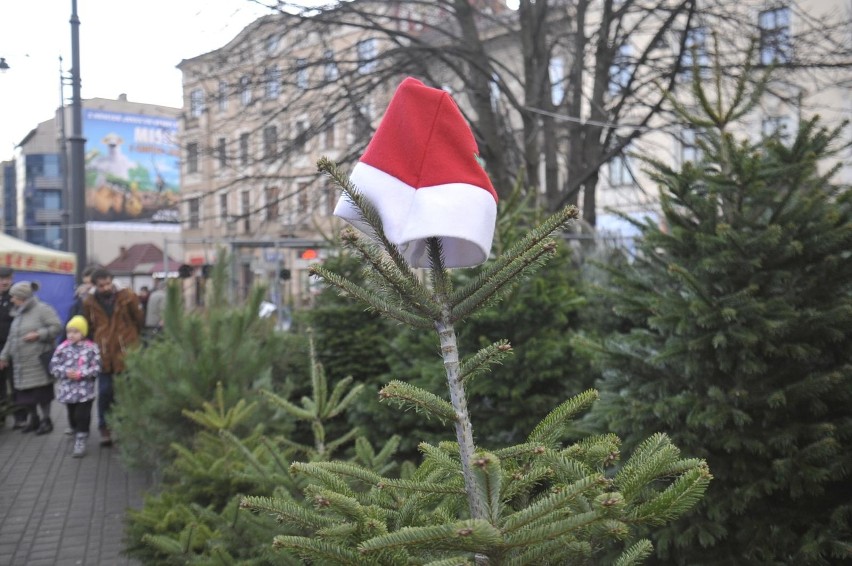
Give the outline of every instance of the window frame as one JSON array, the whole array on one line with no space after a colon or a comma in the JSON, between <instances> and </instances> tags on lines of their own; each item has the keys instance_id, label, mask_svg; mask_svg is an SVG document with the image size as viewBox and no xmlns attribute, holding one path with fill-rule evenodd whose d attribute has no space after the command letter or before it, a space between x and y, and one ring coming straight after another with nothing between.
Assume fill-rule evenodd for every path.
<instances>
[{"instance_id":1,"label":"window frame","mask_svg":"<svg viewBox=\"0 0 852 566\"><path fill-rule=\"evenodd\" d=\"M276 124L265 125L262 132L263 138L263 153L264 159L271 160L275 158L278 154L278 129Z\"/></svg>"},{"instance_id":2,"label":"window frame","mask_svg":"<svg viewBox=\"0 0 852 566\"><path fill-rule=\"evenodd\" d=\"M205 109L204 100L204 91L201 87L190 90L190 117L197 118L203 115Z\"/></svg>"},{"instance_id":3,"label":"window frame","mask_svg":"<svg viewBox=\"0 0 852 566\"><path fill-rule=\"evenodd\" d=\"M697 62L700 77L707 77L710 64L710 58L707 49L707 28L704 26L697 26L687 30L684 45L684 51L681 61L682 76L687 80L692 80L693 66ZM697 60L693 57L692 48L695 48Z\"/></svg>"},{"instance_id":4,"label":"window frame","mask_svg":"<svg viewBox=\"0 0 852 566\"><path fill-rule=\"evenodd\" d=\"M226 112L228 108L228 84L225 80L221 80L218 85L217 96L217 104L219 112Z\"/></svg>"},{"instance_id":5,"label":"window frame","mask_svg":"<svg viewBox=\"0 0 852 566\"><path fill-rule=\"evenodd\" d=\"M252 101L252 96L251 81L249 75L244 75L239 78L240 93L240 97L241 105L245 107L250 105Z\"/></svg>"},{"instance_id":6,"label":"window frame","mask_svg":"<svg viewBox=\"0 0 852 566\"><path fill-rule=\"evenodd\" d=\"M357 71L361 74L366 74L374 71L377 66L377 59L378 51L376 38L366 38L357 42L356 46L357 60Z\"/></svg>"},{"instance_id":7,"label":"window frame","mask_svg":"<svg viewBox=\"0 0 852 566\"><path fill-rule=\"evenodd\" d=\"M790 25L791 11L789 6L777 6L769 9L761 10L758 14L759 48L760 63L764 65L791 63L793 50Z\"/></svg>"},{"instance_id":8,"label":"window frame","mask_svg":"<svg viewBox=\"0 0 852 566\"><path fill-rule=\"evenodd\" d=\"M226 190L218 193L217 205L218 207L218 216L220 225L223 224L227 226L229 222L229 194Z\"/></svg>"},{"instance_id":9,"label":"window frame","mask_svg":"<svg viewBox=\"0 0 852 566\"><path fill-rule=\"evenodd\" d=\"M699 163L704 159L703 151L699 143L703 133L699 128L686 127L681 130L679 139L680 147L680 162L682 166L688 162L695 163Z\"/></svg>"},{"instance_id":10,"label":"window frame","mask_svg":"<svg viewBox=\"0 0 852 566\"><path fill-rule=\"evenodd\" d=\"M607 164L607 168L610 186L614 188L631 186L635 183L631 171L631 161L630 157L626 152L626 147L623 152L613 157Z\"/></svg>"},{"instance_id":11,"label":"window frame","mask_svg":"<svg viewBox=\"0 0 852 566\"><path fill-rule=\"evenodd\" d=\"M200 157L200 148L198 142L192 141L194 142L188 142L186 146L186 170L187 174L193 174L198 173L200 169L199 165Z\"/></svg>"},{"instance_id":12,"label":"window frame","mask_svg":"<svg viewBox=\"0 0 852 566\"><path fill-rule=\"evenodd\" d=\"M792 117L787 114L778 114L774 115L767 115L762 118L761 125L761 132L764 138L776 138L783 143L789 142L793 138L794 132L794 122Z\"/></svg>"},{"instance_id":13,"label":"window frame","mask_svg":"<svg viewBox=\"0 0 852 566\"><path fill-rule=\"evenodd\" d=\"M334 59L334 49L326 49L323 54L324 66L323 75L325 82L329 83L338 79L339 77L339 69Z\"/></svg>"},{"instance_id":14,"label":"window frame","mask_svg":"<svg viewBox=\"0 0 852 566\"><path fill-rule=\"evenodd\" d=\"M217 158L218 164L220 169L225 169L227 166L227 138L223 137L219 137L217 141Z\"/></svg>"},{"instance_id":15,"label":"window frame","mask_svg":"<svg viewBox=\"0 0 852 566\"><path fill-rule=\"evenodd\" d=\"M239 140L239 148L240 152L239 157L241 166L248 166L250 159L250 133L245 132L241 134Z\"/></svg>"},{"instance_id":16,"label":"window frame","mask_svg":"<svg viewBox=\"0 0 852 566\"><path fill-rule=\"evenodd\" d=\"M608 89L610 95L614 96L625 93L633 73L634 65L632 61L633 55L633 47L628 43L623 43L618 48L613 58L612 64L610 67Z\"/></svg>"},{"instance_id":17,"label":"window frame","mask_svg":"<svg viewBox=\"0 0 852 566\"><path fill-rule=\"evenodd\" d=\"M240 192L240 207L243 224L243 229L244 233L249 233L251 230L251 191L247 189Z\"/></svg>"},{"instance_id":18,"label":"window frame","mask_svg":"<svg viewBox=\"0 0 852 566\"><path fill-rule=\"evenodd\" d=\"M275 100L279 98L281 94L281 78L282 76L280 68L277 66L267 68L264 72L264 95L267 100Z\"/></svg>"},{"instance_id":19,"label":"window frame","mask_svg":"<svg viewBox=\"0 0 852 566\"><path fill-rule=\"evenodd\" d=\"M187 229L200 229L201 205L201 197L197 196L187 198Z\"/></svg>"},{"instance_id":20,"label":"window frame","mask_svg":"<svg viewBox=\"0 0 852 566\"><path fill-rule=\"evenodd\" d=\"M296 87L302 91L307 90L309 85L308 62L306 58L301 57L296 59L295 65Z\"/></svg>"},{"instance_id":21,"label":"window frame","mask_svg":"<svg viewBox=\"0 0 852 566\"><path fill-rule=\"evenodd\" d=\"M280 192L280 188L277 186L269 186L264 188L264 202L265 220L268 222L272 222L276 221L281 217L280 210L281 199Z\"/></svg>"}]
</instances>

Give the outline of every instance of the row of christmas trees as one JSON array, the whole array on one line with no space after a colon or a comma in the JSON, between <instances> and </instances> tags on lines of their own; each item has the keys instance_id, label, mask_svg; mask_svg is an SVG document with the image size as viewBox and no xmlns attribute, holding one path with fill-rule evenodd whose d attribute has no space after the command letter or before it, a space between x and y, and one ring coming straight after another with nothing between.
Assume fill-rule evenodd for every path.
<instances>
[{"instance_id":1,"label":"row of christmas trees","mask_svg":"<svg viewBox=\"0 0 852 566\"><path fill-rule=\"evenodd\" d=\"M161 471L159 488L127 521L130 554L150 564L636 564L835 564L852 558L852 450L852 205L849 188L832 184L833 171L820 168L843 148L842 127L826 130L815 120L803 123L793 142L739 140L730 132L735 121L753 108L744 81L734 85L732 103L707 98L696 78L697 115L678 107L686 121L702 127L702 159L678 169L649 162L662 195L662 218L638 224L642 234L631 256L615 253L582 263L559 236L575 214L571 208L543 220L520 199L504 205L497 236L498 257L478 270L444 271L439 241L429 243L433 266L425 279L410 270L394 249L351 234L345 238L348 251L316 271L330 286L302 326L314 334L275 334L256 316L261 290L243 308L224 307L187 315L172 292L165 338L131 358L128 379L118 385L117 424L127 461ZM380 316L405 317L399 312L429 313L442 338L418 328L404 329ZM360 206L380 236L376 217L332 163L320 165ZM336 297L335 288L369 306ZM213 279L224 281L222 260ZM476 444L465 446L468 427Z\"/></svg>"}]
</instances>

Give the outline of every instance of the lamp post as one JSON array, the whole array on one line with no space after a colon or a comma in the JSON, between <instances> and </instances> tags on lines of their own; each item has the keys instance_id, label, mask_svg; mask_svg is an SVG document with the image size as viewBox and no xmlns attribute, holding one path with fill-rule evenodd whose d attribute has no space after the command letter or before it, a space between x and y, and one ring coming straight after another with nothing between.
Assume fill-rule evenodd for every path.
<instances>
[{"instance_id":1,"label":"lamp post","mask_svg":"<svg viewBox=\"0 0 852 566\"><path fill-rule=\"evenodd\" d=\"M71 109L72 119L72 130L68 140L70 144L70 205L69 250L75 253L77 257L77 275L79 280L87 262L85 192L85 162L84 158L85 140L82 134L82 113L79 42L79 27L80 23L77 13L77 0L72 0L71 31L72 67L70 71L72 91Z\"/></svg>"}]
</instances>

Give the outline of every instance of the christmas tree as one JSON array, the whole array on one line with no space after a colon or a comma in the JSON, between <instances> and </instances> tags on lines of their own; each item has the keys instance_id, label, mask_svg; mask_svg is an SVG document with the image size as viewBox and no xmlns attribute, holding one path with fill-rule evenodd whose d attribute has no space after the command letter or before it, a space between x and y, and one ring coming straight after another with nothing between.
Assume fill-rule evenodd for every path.
<instances>
[{"instance_id":1,"label":"christmas tree","mask_svg":"<svg viewBox=\"0 0 852 566\"><path fill-rule=\"evenodd\" d=\"M636 446L651 431L664 431L684 450L708 460L715 479L705 498L691 516L655 532L660 562L689 565L721 564L832 564L852 558L852 480L852 450L852 234L852 197L848 188L831 183L835 168L821 166L837 154L843 126L827 131L814 119L803 122L794 140L785 145L776 135L753 143L733 135L738 120L753 110L761 90L747 91L744 77L725 95L721 70L717 69L716 81L694 82L696 110L677 107L684 121L703 131L702 159L676 170L658 162L649 164L662 193L662 219L638 224L643 232L634 262L612 269L608 293L616 313L634 327L600 342L579 342L594 354L603 374L603 399L595 413L607 429L624 435L627 446ZM703 84L716 85L711 96Z\"/></svg>"},{"instance_id":2,"label":"christmas tree","mask_svg":"<svg viewBox=\"0 0 852 566\"><path fill-rule=\"evenodd\" d=\"M392 381L381 390L380 398L446 424L455 434L455 440L419 445L424 459L409 478L388 477L351 462L295 462L290 469L308 482L303 491L309 507L280 497L245 497L243 507L272 516L287 527L305 530L307 535L278 535L272 546L298 554L313 564L490 564L637 564L652 551L650 541L633 536L637 527L666 523L694 506L711 477L703 460L684 458L665 435L652 435L622 462L618 437L606 434L565 443L565 428L597 399L596 391L585 391L557 406L515 446L488 448L476 445L465 392L474 379L485 380L489 367L507 357L513 348L504 339L491 343L465 359L458 350L455 325L497 301L558 251L552 237L577 215L572 206L543 221L465 284L455 289L446 267L442 239L430 236L425 243L430 265L425 282L386 235L378 212L333 163L324 160L319 164L359 210L372 238L345 231L344 242L366 267L362 285L317 265L313 271L330 285L393 321L436 332L445 371L446 392L432 392L402 381Z\"/></svg>"}]
</instances>

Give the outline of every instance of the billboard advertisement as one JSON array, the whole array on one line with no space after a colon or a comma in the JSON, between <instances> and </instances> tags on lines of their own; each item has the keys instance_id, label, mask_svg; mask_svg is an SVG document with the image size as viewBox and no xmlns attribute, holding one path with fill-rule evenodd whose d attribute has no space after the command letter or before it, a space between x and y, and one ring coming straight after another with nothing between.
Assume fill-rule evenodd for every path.
<instances>
[{"instance_id":1,"label":"billboard advertisement","mask_svg":"<svg viewBox=\"0 0 852 566\"><path fill-rule=\"evenodd\" d=\"M117 221L178 222L179 170L178 122L176 118L86 109L83 112L83 131L86 138L86 193L87 221Z\"/></svg>"}]
</instances>

